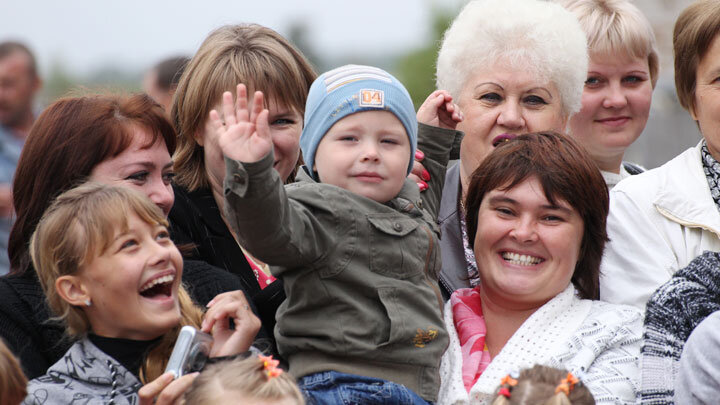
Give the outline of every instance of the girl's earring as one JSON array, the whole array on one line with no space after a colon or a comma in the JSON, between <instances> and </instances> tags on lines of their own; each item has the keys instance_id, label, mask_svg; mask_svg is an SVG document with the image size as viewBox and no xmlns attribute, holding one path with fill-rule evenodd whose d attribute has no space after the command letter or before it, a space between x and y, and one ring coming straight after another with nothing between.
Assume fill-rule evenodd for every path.
<instances>
[{"instance_id":1,"label":"girl's earring","mask_svg":"<svg viewBox=\"0 0 720 405\"><path fill-rule=\"evenodd\" d=\"M92 306L92 302L89 298L84 301L84 304L88 307Z\"/></svg>"}]
</instances>

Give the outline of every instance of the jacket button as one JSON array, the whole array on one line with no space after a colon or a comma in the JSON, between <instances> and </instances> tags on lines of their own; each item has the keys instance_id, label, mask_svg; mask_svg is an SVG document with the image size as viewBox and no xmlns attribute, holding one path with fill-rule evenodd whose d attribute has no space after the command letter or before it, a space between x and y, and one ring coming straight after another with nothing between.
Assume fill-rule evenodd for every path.
<instances>
[{"instance_id":1,"label":"jacket button","mask_svg":"<svg viewBox=\"0 0 720 405\"><path fill-rule=\"evenodd\" d=\"M234 174L234 179L236 183L240 185L244 185L246 181L245 180L245 176L243 176L239 174Z\"/></svg>"},{"instance_id":2,"label":"jacket button","mask_svg":"<svg viewBox=\"0 0 720 405\"><path fill-rule=\"evenodd\" d=\"M393 229L398 232L402 230L402 226L401 224L396 222L396 223L393 224Z\"/></svg>"}]
</instances>

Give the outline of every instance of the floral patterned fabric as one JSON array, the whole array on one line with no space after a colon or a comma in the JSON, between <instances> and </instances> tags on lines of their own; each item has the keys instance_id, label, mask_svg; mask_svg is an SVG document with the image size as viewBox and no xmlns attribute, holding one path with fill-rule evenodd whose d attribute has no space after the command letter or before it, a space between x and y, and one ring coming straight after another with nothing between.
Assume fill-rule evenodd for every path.
<instances>
[{"instance_id":1,"label":"floral patterned fabric","mask_svg":"<svg viewBox=\"0 0 720 405\"><path fill-rule=\"evenodd\" d=\"M450 298L452 308L454 324L460 343L462 355L462 378L465 387L468 393L491 362L491 357L485 342L487 332L481 304L480 294L477 288L472 289L460 289L455 291Z\"/></svg>"},{"instance_id":2,"label":"floral patterned fabric","mask_svg":"<svg viewBox=\"0 0 720 405\"><path fill-rule=\"evenodd\" d=\"M720 212L720 165L710 153L707 147L707 144L704 140L701 149L701 153L703 169L707 179L711 194L717 208Z\"/></svg>"}]
</instances>

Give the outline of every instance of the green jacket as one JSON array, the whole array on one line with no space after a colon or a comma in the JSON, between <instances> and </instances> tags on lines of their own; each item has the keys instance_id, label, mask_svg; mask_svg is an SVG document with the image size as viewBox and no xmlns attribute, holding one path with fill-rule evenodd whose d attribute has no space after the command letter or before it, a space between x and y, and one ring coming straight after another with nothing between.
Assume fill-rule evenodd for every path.
<instances>
[{"instance_id":1,"label":"green jacket","mask_svg":"<svg viewBox=\"0 0 720 405\"><path fill-rule=\"evenodd\" d=\"M274 276L283 278L287 299L278 309L275 333L280 354L288 360L291 373L296 377L331 370L383 379L405 385L427 400L436 401L439 385L439 363L448 343L448 337L443 325L442 302L437 285L437 276L440 269L439 229L435 221L449 152L457 137L438 137L433 127L420 125L418 146L425 154L424 164L431 176L430 188L421 194L413 181L407 179L398 196L387 203L382 204L335 186L316 182L302 169L296 178L297 182L284 187L273 165L272 152L259 162L246 164L226 159L225 196L226 217L238 236L240 244L256 257L271 265Z\"/></svg>"}]
</instances>

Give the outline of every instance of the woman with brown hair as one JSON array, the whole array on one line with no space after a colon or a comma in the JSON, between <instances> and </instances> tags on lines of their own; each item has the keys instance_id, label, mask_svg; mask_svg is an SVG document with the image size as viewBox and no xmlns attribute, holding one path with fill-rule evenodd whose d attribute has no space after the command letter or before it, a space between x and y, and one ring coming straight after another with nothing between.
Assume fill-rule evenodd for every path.
<instances>
[{"instance_id":1,"label":"woman with brown hair","mask_svg":"<svg viewBox=\"0 0 720 405\"><path fill-rule=\"evenodd\" d=\"M57 361L72 343L64 334L64 327L51 320L45 297L30 260L28 247L31 236L44 212L57 195L87 180L122 185L137 189L147 196L167 215L173 205L174 197L171 185L174 172L171 154L175 149L175 133L162 108L145 95L134 95L129 97L109 96L88 96L62 99L49 106L37 120L26 141L17 169L14 185L14 202L17 218L11 233L9 251L13 273L0 278L0 334L20 359L25 372L30 379L44 374L48 367ZM185 261L183 277L190 294L198 304L204 305L221 292L243 289L239 281L228 273L198 261Z\"/></svg>"},{"instance_id":2,"label":"woman with brown hair","mask_svg":"<svg viewBox=\"0 0 720 405\"><path fill-rule=\"evenodd\" d=\"M223 91L235 91L237 83L245 83L249 94L259 90L265 94L275 159L274 166L283 181L292 181L300 154L299 139L303 124L303 116L307 94L316 75L302 54L278 33L269 28L254 24L223 26L210 33L187 66L177 88L172 109L172 120L178 133L178 147L174 157L176 173L176 203L169 216L174 240L179 243L193 243L196 247L193 257L223 269L240 277L244 289L255 303L265 329L271 332L275 324L275 312L285 298L282 283L274 281L266 265L248 254L239 244L228 226L223 213L225 162L213 131L209 130L209 112L220 107Z\"/></svg>"},{"instance_id":3,"label":"woman with brown hair","mask_svg":"<svg viewBox=\"0 0 720 405\"><path fill-rule=\"evenodd\" d=\"M445 305L445 324L450 337L450 345L443 358L440 370L442 382L438 402L446 404L478 404L490 399L498 381L510 371L541 364L568 369L585 383L599 404L634 404L639 378L638 361L642 329L642 315L635 308L599 302L599 268L607 235L605 229L608 206L608 193L599 170L585 151L569 137L551 132L541 132L519 136L496 148L477 168L471 178L465 203L469 236L477 262L481 282L476 287L456 290Z\"/></svg>"}]
</instances>

